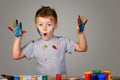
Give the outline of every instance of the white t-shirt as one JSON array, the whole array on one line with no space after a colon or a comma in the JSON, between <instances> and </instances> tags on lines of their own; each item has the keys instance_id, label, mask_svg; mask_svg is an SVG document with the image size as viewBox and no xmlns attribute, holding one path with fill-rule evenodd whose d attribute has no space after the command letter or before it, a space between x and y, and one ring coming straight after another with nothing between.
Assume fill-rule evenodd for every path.
<instances>
[{"instance_id":1,"label":"white t-shirt","mask_svg":"<svg viewBox=\"0 0 120 80\"><path fill-rule=\"evenodd\" d=\"M37 63L36 68L37 73L40 75L47 75L54 76L59 73L59 74L66 75L67 75L66 67L65 62L65 53L70 53L74 51L75 49L76 42L72 41L69 39L62 37L57 36L51 39L46 41L46 40L39 39L31 42L26 45L23 47L23 51L27 59L32 59L32 58L36 59Z\"/></svg>"}]
</instances>

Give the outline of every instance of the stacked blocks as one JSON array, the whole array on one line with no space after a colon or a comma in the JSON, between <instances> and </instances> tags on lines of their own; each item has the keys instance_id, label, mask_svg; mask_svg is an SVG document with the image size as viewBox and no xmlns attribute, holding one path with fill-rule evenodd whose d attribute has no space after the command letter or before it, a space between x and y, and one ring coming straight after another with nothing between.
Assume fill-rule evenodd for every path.
<instances>
[{"instance_id":1,"label":"stacked blocks","mask_svg":"<svg viewBox=\"0 0 120 80\"><path fill-rule=\"evenodd\" d=\"M84 72L85 80L110 80L110 71L105 71L97 70L94 70L90 71Z\"/></svg>"}]
</instances>

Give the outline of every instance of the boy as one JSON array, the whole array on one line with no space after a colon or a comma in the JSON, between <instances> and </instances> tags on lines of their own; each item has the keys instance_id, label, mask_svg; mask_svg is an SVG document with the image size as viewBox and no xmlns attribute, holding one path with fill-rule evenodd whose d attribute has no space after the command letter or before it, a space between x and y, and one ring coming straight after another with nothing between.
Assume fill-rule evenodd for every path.
<instances>
[{"instance_id":1,"label":"boy","mask_svg":"<svg viewBox=\"0 0 120 80\"><path fill-rule=\"evenodd\" d=\"M87 42L85 37L84 32L79 32L79 27L76 28L78 38L78 42L75 42L61 36L56 36L54 35L54 31L57 27L58 26L57 19L57 15L54 9L49 8L51 7L46 6L42 6L36 13L35 18L35 25L38 31L41 36L39 39L32 41L26 45L22 48L21 49L22 35L18 36L16 36L13 44L12 55L13 59L18 60L24 58L30 59L35 58L37 62L36 69L39 75L47 75L54 76L59 73L59 74L66 75L67 75L67 73L65 63L65 53L70 53L74 51L83 52L87 51Z\"/></svg>"}]
</instances>

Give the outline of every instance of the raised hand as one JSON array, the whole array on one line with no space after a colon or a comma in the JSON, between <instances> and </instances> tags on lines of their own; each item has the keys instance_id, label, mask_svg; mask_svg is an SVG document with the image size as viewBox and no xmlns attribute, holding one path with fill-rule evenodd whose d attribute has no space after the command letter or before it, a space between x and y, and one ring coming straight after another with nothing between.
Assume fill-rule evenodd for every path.
<instances>
[{"instance_id":1,"label":"raised hand","mask_svg":"<svg viewBox=\"0 0 120 80\"><path fill-rule=\"evenodd\" d=\"M12 29L9 25L8 29L15 34L16 37L20 37L21 36L25 33L27 32L24 30L22 30L22 23L20 22L19 24L17 19L14 24L14 20L12 23L12 27L13 27ZM14 29L13 30L13 28L14 28Z\"/></svg>"},{"instance_id":2,"label":"raised hand","mask_svg":"<svg viewBox=\"0 0 120 80\"><path fill-rule=\"evenodd\" d=\"M80 29L80 32L83 32L84 30L85 24L86 24L88 20L87 18L84 22L84 17L82 16L81 18L79 14L78 18L77 22L78 20L78 25Z\"/></svg>"}]
</instances>

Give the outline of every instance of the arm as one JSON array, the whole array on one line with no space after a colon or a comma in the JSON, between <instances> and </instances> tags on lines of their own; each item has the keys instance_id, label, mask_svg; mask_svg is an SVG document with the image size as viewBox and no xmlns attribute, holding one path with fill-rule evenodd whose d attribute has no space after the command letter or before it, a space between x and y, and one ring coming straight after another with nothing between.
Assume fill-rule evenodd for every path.
<instances>
[{"instance_id":1,"label":"arm","mask_svg":"<svg viewBox=\"0 0 120 80\"><path fill-rule=\"evenodd\" d=\"M88 19L87 18L85 22L82 21L84 20L82 16L82 20L79 14L78 19L78 25L76 30L77 34L78 40L76 47L76 51L82 52L86 52L88 48L87 45L87 41L84 33L84 29L86 22L87 24Z\"/></svg>"},{"instance_id":2,"label":"arm","mask_svg":"<svg viewBox=\"0 0 120 80\"><path fill-rule=\"evenodd\" d=\"M22 41L22 35L27 32L25 30L22 30L22 23L21 22L18 24L18 20L15 21L15 23L14 22L12 22L12 26L13 28L9 27L8 28L12 32L15 34L15 39L14 38L13 49L12 49L12 57L13 57L13 59L17 60L23 58L26 56L23 53L21 49L21 41ZM15 28L13 29L13 28Z\"/></svg>"},{"instance_id":3,"label":"arm","mask_svg":"<svg viewBox=\"0 0 120 80\"><path fill-rule=\"evenodd\" d=\"M15 39L13 43L12 55L13 59L17 60L20 59L24 58L25 56L21 49L21 45L22 37L15 37Z\"/></svg>"},{"instance_id":4,"label":"arm","mask_svg":"<svg viewBox=\"0 0 120 80\"><path fill-rule=\"evenodd\" d=\"M88 48L87 46L87 42L84 32L79 32L79 28L78 26L76 31L77 31L78 42L77 42L75 50L79 52L86 52Z\"/></svg>"}]
</instances>

